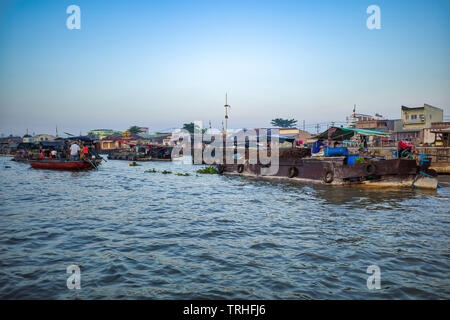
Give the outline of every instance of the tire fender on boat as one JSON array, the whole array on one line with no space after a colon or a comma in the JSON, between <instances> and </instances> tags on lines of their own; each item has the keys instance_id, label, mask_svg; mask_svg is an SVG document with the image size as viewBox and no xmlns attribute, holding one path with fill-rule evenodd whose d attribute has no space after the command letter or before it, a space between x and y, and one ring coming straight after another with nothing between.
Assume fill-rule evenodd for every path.
<instances>
[{"instance_id":1,"label":"tire fender on boat","mask_svg":"<svg viewBox=\"0 0 450 320\"><path fill-rule=\"evenodd\" d=\"M297 176L298 176L298 169L295 167L290 167L288 170L288 176L289 178L293 178Z\"/></svg>"},{"instance_id":2,"label":"tire fender on boat","mask_svg":"<svg viewBox=\"0 0 450 320\"><path fill-rule=\"evenodd\" d=\"M377 169L376 165L372 163L368 163L370 164L367 164L366 169L365 167L366 172L368 175L372 175L375 174L375 173Z\"/></svg>"},{"instance_id":3,"label":"tire fender on boat","mask_svg":"<svg viewBox=\"0 0 450 320\"><path fill-rule=\"evenodd\" d=\"M243 164L239 164L237 167L237 171L238 173L242 173L244 170L244 165Z\"/></svg>"},{"instance_id":4,"label":"tire fender on boat","mask_svg":"<svg viewBox=\"0 0 450 320\"><path fill-rule=\"evenodd\" d=\"M223 164L219 164L217 167L218 172L219 174L223 174L224 170L225 170L225 166Z\"/></svg>"},{"instance_id":5,"label":"tire fender on boat","mask_svg":"<svg viewBox=\"0 0 450 320\"><path fill-rule=\"evenodd\" d=\"M324 172L323 179L323 181L326 183L331 183L334 179L334 172L332 170L328 169Z\"/></svg>"}]
</instances>

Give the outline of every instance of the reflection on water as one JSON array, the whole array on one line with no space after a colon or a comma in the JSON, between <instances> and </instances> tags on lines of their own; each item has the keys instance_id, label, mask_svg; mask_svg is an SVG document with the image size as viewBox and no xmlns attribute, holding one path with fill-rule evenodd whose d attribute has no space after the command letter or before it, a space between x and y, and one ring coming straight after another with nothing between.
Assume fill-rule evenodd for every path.
<instances>
[{"instance_id":1,"label":"reflection on water","mask_svg":"<svg viewBox=\"0 0 450 320\"><path fill-rule=\"evenodd\" d=\"M203 298L236 299L319 299L450 298L449 267L449 178L441 177L443 187L437 191L398 189L386 190L262 181L214 175L195 175L196 166L163 162L145 163L140 167L129 167L128 162L108 161L97 171L71 173L29 169L28 165L11 162L2 157L0 172L1 183L0 204L0 298L69 299L118 298L189 299ZM81 265L81 291L68 290L66 268L72 264ZM376 264L381 268L381 290L367 290L367 266ZM192 173L188 177L144 172L148 168Z\"/></svg>"}]
</instances>

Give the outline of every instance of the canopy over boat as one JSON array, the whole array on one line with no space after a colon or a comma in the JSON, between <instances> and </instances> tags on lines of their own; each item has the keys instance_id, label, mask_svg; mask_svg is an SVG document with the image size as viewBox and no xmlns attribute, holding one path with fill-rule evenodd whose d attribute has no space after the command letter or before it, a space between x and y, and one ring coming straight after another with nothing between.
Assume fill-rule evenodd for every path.
<instances>
[{"instance_id":1,"label":"canopy over boat","mask_svg":"<svg viewBox=\"0 0 450 320\"><path fill-rule=\"evenodd\" d=\"M17 150L23 150L27 151L36 149L39 150L39 146L37 144L25 142L24 142L17 144Z\"/></svg>"},{"instance_id":2,"label":"canopy over boat","mask_svg":"<svg viewBox=\"0 0 450 320\"><path fill-rule=\"evenodd\" d=\"M92 142L96 141L88 136L72 136L64 139L70 141L76 140L84 142L89 142L94 143Z\"/></svg>"},{"instance_id":3,"label":"canopy over boat","mask_svg":"<svg viewBox=\"0 0 450 320\"><path fill-rule=\"evenodd\" d=\"M44 147L53 147L58 148L63 146L64 145L64 141L60 140L56 141L46 141L38 142Z\"/></svg>"},{"instance_id":4,"label":"canopy over boat","mask_svg":"<svg viewBox=\"0 0 450 320\"><path fill-rule=\"evenodd\" d=\"M332 127L322 133L317 137L320 139L327 139L336 140L340 141L349 139L353 137L354 135L358 134L362 136L369 136L388 137L391 135L390 133L370 130L339 127Z\"/></svg>"}]
</instances>

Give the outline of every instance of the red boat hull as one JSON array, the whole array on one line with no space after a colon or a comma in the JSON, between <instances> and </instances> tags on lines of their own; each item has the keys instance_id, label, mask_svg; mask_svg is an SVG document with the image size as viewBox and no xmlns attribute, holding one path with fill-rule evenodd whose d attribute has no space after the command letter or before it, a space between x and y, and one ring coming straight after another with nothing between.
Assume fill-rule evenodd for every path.
<instances>
[{"instance_id":1,"label":"red boat hull","mask_svg":"<svg viewBox=\"0 0 450 320\"><path fill-rule=\"evenodd\" d=\"M42 160L40 161L30 161L30 164L32 168L39 169L43 169L64 170L82 170L93 169L93 166L89 163L81 161L50 161Z\"/></svg>"}]
</instances>

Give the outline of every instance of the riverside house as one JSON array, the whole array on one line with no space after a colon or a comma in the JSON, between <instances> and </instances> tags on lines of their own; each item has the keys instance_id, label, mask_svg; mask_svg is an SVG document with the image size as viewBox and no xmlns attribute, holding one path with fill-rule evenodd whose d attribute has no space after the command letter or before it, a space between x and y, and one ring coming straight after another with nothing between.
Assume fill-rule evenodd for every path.
<instances>
[{"instance_id":1,"label":"riverside house","mask_svg":"<svg viewBox=\"0 0 450 320\"><path fill-rule=\"evenodd\" d=\"M124 132L120 135L115 134L113 135L109 135L103 138L100 142L100 151L108 151L122 149L132 146L147 144L150 142L146 139L138 135L132 134L129 132Z\"/></svg>"}]
</instances>

